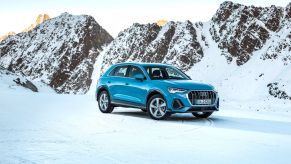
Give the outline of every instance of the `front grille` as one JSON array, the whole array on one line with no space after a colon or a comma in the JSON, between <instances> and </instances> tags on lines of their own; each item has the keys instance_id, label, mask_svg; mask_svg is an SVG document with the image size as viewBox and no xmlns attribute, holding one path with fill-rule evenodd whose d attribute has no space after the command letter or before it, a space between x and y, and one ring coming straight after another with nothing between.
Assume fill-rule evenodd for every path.
<instances>
[{"instance_id":1,"label":"front grille","mask_svg":"<svg viewBox=\"0 0 291 164\"><path fill-rule=\"evenodd\" d=\"M188 93L188 97L192 105L201 105L202 104L197 104L196 101L197 100L210 100L211 102L211 104L204 104L207 105L213 105L215 103L216 97L216 93L212 91L192 91Z\"/></svg>"}]
</instances>

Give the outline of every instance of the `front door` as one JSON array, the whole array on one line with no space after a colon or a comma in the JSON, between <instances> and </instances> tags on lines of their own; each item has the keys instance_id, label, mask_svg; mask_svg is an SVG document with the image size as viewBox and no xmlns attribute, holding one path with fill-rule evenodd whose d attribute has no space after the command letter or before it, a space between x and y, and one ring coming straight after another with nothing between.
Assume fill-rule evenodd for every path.
<instances>
[{"instance_id":1,"label":"front door","mask_svg":"<svg viewBox=\"0 0 291 164\"><path fill-rule=\"evenodd\" d=\"M146 87L145 87L147 83L146 84L146 79L142 80L139 80L135 79L135 75L140 74L144 76L145 78L144 74L140 68L136 66L130 66L129 68L127 82L125 88L126 88L125 91L126 96L130 102L140 104L145 104L146 97L147 93Z\"/></svg>"}]
</instances>

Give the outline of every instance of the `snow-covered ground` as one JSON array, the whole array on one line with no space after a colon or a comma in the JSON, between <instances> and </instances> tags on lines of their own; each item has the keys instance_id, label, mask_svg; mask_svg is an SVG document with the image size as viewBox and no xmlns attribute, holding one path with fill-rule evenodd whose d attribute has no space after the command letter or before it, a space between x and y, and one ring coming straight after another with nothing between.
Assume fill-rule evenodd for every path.
<instances>
[{"instance_id":1,"label":"snow-covered ground","mask_svg":"<svg viewBox=\"0 0 291 164\"><path fill-rule=\"evenodd\" d=\"M190 114L177 114L164 121L155 121L139 110L134 109L118 108L111 114L102 114L98 109L93 96L87 95L60 95L49 93L33 93L27 90L9 90L0 91L0 163L118 163L245 163L289 163L291 159L291 112L280 110L269 111L249 109L250 102L222 102L221 111L217 112L208 119L196 119ZM288 109L288 105L280 107Z\"/></svg>"}]
</instances>

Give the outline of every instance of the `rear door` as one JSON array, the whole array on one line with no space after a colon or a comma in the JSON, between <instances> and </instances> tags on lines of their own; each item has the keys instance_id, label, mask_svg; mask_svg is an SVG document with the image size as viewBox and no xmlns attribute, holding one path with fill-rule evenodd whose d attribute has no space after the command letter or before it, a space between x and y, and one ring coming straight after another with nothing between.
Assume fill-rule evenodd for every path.
<instances>
[{"instance_id":1,"label":"rear door","mask_svg":"<svg viewBox=\"0 0 291 164\"><path fill-rule=\"evenodd\" d=\"M107 84L111 97L112 100L127 100L125 93L125 86L127 82L127 78L129 77L126 77L128 73L128 65L123 65L125 66L118 66L111 71L108 79Z\"/></svg>"}]
</instances>

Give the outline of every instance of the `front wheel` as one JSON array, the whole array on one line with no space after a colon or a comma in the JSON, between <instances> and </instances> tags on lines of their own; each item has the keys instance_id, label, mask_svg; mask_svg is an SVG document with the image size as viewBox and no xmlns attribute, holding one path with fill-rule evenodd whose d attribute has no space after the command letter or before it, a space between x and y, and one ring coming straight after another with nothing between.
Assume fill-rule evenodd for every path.
<instances>
[{"instance_id":1,"label":"front wheel","mask_svg":"<svg viewBox=\"0 0 291 164\"><path fill-rule=\"evenodd\" d=\"M195 113L192 113L195 117L200 118L207 118L214 112L199 112Z\"/></svg>"},{"instance_id":2,"label":"front wheel","mask_svg":"<svg viewBox=\"0 0 291 164\"><path fill-rule=\"evenodd\" d=\"M110 97L107 91L103 91L99 94L98 99L98 104L99 108L102 113L110 113L112 112L114 108L111 104L110 99Z\"/></svg>"},{"instance_id":3,"label":"front wheel","mask_svg":"<svg viewBox=\"0 0 291 164\"><path fill-rule=\"evenodd\" d=\"M167 105L165 100L161 95L157 94L157 95L152 96L149 100L147 104L148 113L152 119L158 120L162 120L167 118L169 115L169 113L167 113Z\"/></svg>"}]
</instances>

